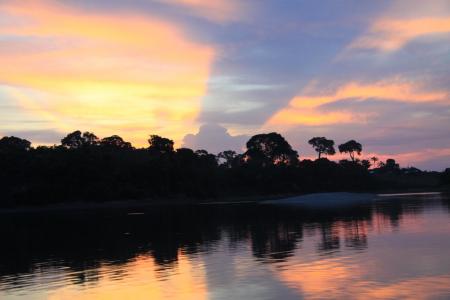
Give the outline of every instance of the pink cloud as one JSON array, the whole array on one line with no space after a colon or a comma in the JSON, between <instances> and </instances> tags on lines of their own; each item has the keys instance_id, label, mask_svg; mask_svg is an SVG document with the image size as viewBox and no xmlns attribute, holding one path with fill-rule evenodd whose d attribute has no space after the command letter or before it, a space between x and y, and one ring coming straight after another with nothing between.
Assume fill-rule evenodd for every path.
<instances>
[{"instance_id":1,"label":"pink cloud","mask_svg":"<svg viewBox=\"0 0 450 300\"><path fill-rule=\"evenodd\" d=\"M370 83L362 83L354 81L343 84L334 91L324 94L317 90L317 87L313 88L310 85L305 88L302 93L291 100L288 106L277 112L267 121L266 126L283 125L281 126L304 125L311 125L313 126L348 123L364 123L377 113L369 114L356 113L349 111L340 110L342 111L325 112L320 110L320 105L329 104L344 99L353 98L363 100L371 98L376 99L383 99L391 101L410 102L435 102L440 101L449 102L448 93L440 91L426 92L419 89L417 84L400 80L395 78L393 79Z\"/></svg>"},{"instance_id":2,"label":"pink cloud","mask_svg":"<svg viewBox=\"0 0 450 300\"><path fill-rule=\"evenodd\" d=\"M441 34L450 33L450 17L431 17L427 18L405 19L385 19L383 18L375 21L370 27L367 33L356 39L348 46L348 49L373 49L386 52L395 51L401 48L411 41L424 36L438 35Z\"/></svg>"}]
</instances>

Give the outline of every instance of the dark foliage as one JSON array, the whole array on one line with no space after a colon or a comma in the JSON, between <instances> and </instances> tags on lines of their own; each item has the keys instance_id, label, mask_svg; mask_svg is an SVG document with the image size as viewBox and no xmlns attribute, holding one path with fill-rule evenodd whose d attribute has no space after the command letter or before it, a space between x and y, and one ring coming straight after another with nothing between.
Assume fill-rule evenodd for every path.
<instances>
[{"instance_id":1,"label":"dark foliage","mask_svg":"<svg viewBox=\"0 0 450 300\"><path fill-rule=\"evenodd\" d=\"M174 149L174 143L172 140L158 136L159 135L151 135L149 139L148 140L149 146L149 150L154 153L164 154L173 153Z\"/></svg>"},{"instance_id":2,"label":"dark foliage","mask_svg":"<svg viewBox=\"0 0 450 300\"><path fill-rule=\"evenodd\" d=\"M298 161L298 155L296 151L294 151L287 141L278 133L273 132L266 134L259 134L252 137L246 144L247 150L244 154L244 160L248 163L259 166L264 167L276 165L295 165Z\"/></svg>"},{"instance_id":3,"label":"dark foliage","mask_svg":"<svg viewBox=\"0 0 450 300\"><path fill-rule=\"evenodd\" d=\"M444 172L443 172L441 176L442 184L449 186L450 186L450 168L446 168Z\"/></svg>"},{"instance_id":4,"label":"dark foliage","mask_svg":"<svg viewBox=\"0 0 450 300\"><path fill-rule=\"evenodd\" d=\"M379 168L369 170L370 164L368 160L356 160L353 153L360 153L362 148L359 143L351 141L339 146L339 151L349 153L352 160L344 160L337 163L324 158L299 161L297 153L279 133L259 134L252 137L247 144L247 151L242 155L230 150L221 152L216 156L204 150L195 151L185 148L174 150L174 144L172 140L155 135L150 136L148 148L137 149L117 135L99 139L94 133L75 131L63 138L59 146L40 146L32 149L30 142L16 137L3 137L0 141L0 188L2 192L0 206L36 205L61 202L80 201L93 202L102 201L138 199L155 199L159 201L184 200L227 198L247 196L280 195L328 191L365 191L388 185L400 177L402 182L399 186L407 186L410 177L416 185L425 174L416 168L400 169L394 160L389 160ZM433 182L436 175L429 173L429 182ZM446 181L448 176L443 176L441 181Z\"/></svg>"},{"instance_id":5,"label":"dark foliage","mask_svg":"<svg viewBox=\"0 0 450 300\"><path fill-rule=\"evenodd\" d=\"M322 154L329 155L334 155L336 152L334 148L334 141L332 140L327 139L324 137L315 137L311 139L308 142L314 149L318 154L318 159L320 159Z\"/></svg>"},{"instance_id":6,"label":"dark foliage","mask_svg":"<svg viewBox=\"0 0 450 300\"><path fill-rule=\"evenodd\" d=\"M0 139L0 153L7 153L20 152L27 151L31 148L31 143L28 141L24 139L19 138L12 136L8 137L4 137Z\"/></svg>"},{"instance_id":7,"label":"dark foliage","mask_svg":"<svg viewBox=\"0 0 450 300\"><path fill-rule=\"evenodd\" d=\"M100 141L100 145L106 148L117 149L128 149L128 150L132 149L132 147L131 143L127 142L124 141L120 136L115 135L108 137L104 138Z\"/></svg>"},{"instance_id":8,"label":"dark foliage","mask_svg":"<svg viewBox=\"0 0 450 300\"><path fill-rule=\"evenodd\" d=\"M348 153L350 157L353 162L355 161L355 154L360 155L362 151L362 145L359 143L353 140L351 140L347 142L338 146L340 153Z\"/></svg>"},{"instance_id":9,"label":"dark foliage","mask_svg":"<svg viewBox=\"0 0 450 300\"><path fill-rule=\"evenodd\" d=\"M89 132L84 132L82 135L81 131L74 131L61 140L61 145L66 148L73 149L98 145L99 141L98 137L94 134Z\"/></svg>"}]
</instances>

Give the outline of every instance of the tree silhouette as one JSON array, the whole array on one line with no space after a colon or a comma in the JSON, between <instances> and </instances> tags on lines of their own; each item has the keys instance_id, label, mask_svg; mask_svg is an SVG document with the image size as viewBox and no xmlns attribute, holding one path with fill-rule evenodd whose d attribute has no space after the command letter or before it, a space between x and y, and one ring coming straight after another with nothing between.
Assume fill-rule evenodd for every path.
<instances>
[{"instance_id":1,"label":"tree silhouette","mask_svg":"<svg viewBox=\"0 0 450 300\"><path fill-rule=\"evenodd\" d=\"M209 155L208 151L207 151L203 149L198 149L200 150L196 150L195 153L198 157L207 157L205 156Z\"/></svg>"},{"instance_id":2,"label":"tree silhouette","mask_svg":"<svg viewBox=\"0 0 450 300\"><path fill-rule=\"evenodd\" d=\"M237 154L235 151L231 150L227 150L217 154L218 159L222 159L223 161L224 162L220 164L228 168L230 168L232 167L237 156Z\"/></svg>"},{"instance_id":3,"label":"tree silhouette","mask_svg":"<svg viewBox=\"0 0 450 300\"><path fill-rule=\"evenodd\" d=\"M441 180L442 184L450 186L450 168L446 168L444 172L441 175Z\"/></svg>"},{"instance_id":4,"label":"tree silhouette","mask_svg":"<svg viewBox=\"0 0 450 300\"><path fill-rule=\"evenodd\" d=\"M0 152L13 152L26 151L30 150L31 144L32 143L27 140L12 136L8 137L6 136L0 139Z\"/></svg>"},{"instance_id":5,"label":"tree silhouette","mask_svg":"<svg viewBox=\"0 0 450 300\"><path fill-rule=\"evenodd\" d=\"M90 132L84 132L82 135L81 131L77 130L69 134L61 140L61 143L63 147L71 149L77 149L88 146L93 146L98 145L99 141L98 137L94 134Z\"/></svg>"},{"instance_id":6,"label":"tree silhouette","mask_svg":"<svg viewBox=\"0 0 450 300\"><path fill-rule=\"evenodd\" d=\"M177 156L179 157L183 157L188 158L190 159L195 157L196 156L194 151L192 149L188 148L178 148L176 151Z\"/></svg>"},{"instance_id":7,"label":"tree silhouette","mask_svg":"<svg viewBox=\"0 0 450 300\"><path fill-rule=\"evenodd\" d=\"M370 160L374 163L372 164L375 168L377 165L378 160L379 162L379 158L375 156L371 157Z\"/></svg>"},{"instance_id":8,"label":"tree silhouette","mask_svg":"<svg viewBox=\"0 0 450 300\"><path fill-rule=\"evenodd\" d=\"M340 153L349 153L352 160L343 160L338 163L325 159L299 161L297 153L281 135L275 132L255 135L247 143L247 151L242 155L230 150L221 152L216 156L204 150L194 151L185 147L174 151L174 144L172 140L155 135L149 137L149 148L135 148L119 136L113 135L99 140L95 134L88 132L75 131L63 138L60 145L50 147L40 146L33 148L30 142L16 137L0 137L0 206L36 205L74 201L100 201L132 199L152 199L163 202L171 199L210 200L220 196L225 198L303 193L327 191L365 191L385 187L387 183L400 187L416 187L423 183L432 185L439 173L416 172L412 175L410 170L400 169L397 163L390 158L386 163L387 167L377 169L375 172L368 173L369 161L354 158L362 151L362 145L352 140L339 146ZM330 143L323 143L325 138L315 137L310 142L321 155L332 152ZM448 170L444 179L437 178L439 182L448 182Z\"/></svg>"},{"instance_id":9,"label":"tree silhouette","mask_svg":"<svg viewBox=\"0 0 450 300\"><path fill-rule=\"evenodd\" d=\"M340 153L348 153L352 161L355 162L355 154L360 155L362 151L362 145L354 140L351 140L347 142L338 146Z\"/></svg>"},{"instance_id":10,"label":"tree silhouette","mask_svg":"<svg viewBox=\"0 0 450 300\"><path fill-rule=\"evenodd\" d=\"M311 139L308 142L314 149L318 154L318 159L320 159L322 154L329 155L334 155L336 152L334 148L334 141L332 140L327 139L324 137L315 137Z\"/></svg>"},{"instance_id":11,"label":"tree silhouette","mask_svg":"<svg viewBox=\"0 0 450 300\"><path fill-rule=\"evenodd\" d=\"M391 159L387 159L385 164L384 167L387 170L399 170L399 164L396 163L395 159L389 158Z\"/></svg>"},{"instance_id":12,"label":"tree silhouette","mask_svg":"<svg viewBox=\"0 0 450 300\"><path fill-rule=\"evenodd\" d=\"M206 164L217 166L217 161L216 156L203 149L199 149L201 150L196 150L195 153L200 160Z\"/></svg>"},{"instance_id":13,"label":"tree silhouette","mask_svg":"<svg viewBox=\"0 0 450 300\"><path fill-rule=\"evenodd\" d=\"M273 132L266 134L259 134L250 138L246 145L248 150L244 154L244 158L247 162L262 166L274 165L278 165L282 164L287 165L292 165L298 162L298 155L296 151L292 149L291 145L278 133Z\"/></svg>"},{"instance_id":14,"label":"tree silhouette","mask_svg":"<svg viewBox=\"0 0 450 300\"><path fill-rule=\"evenodd\" d=\"M104 147L115 149L132 149L132 147L131 143L127 142L124 141L120 136L116 135L111 135L113 136L103 138L100 142L100 145Z\"/></svg>"},{"instance_id":15,"label":"tree silhouette","mask_svg":"<svg viewBox=\"0 0 450 300\"><path fill-rule=\"evenodd\" d=\"M369 160L365 159L364 159L360 161L360 164L367 170L369 169L371 165Z\"/></svg>"},{"instance_id":16,"label":"tree silhouette","mask_svg":"<svg viewBox=\"0 0 450 300\"><path fill-rule=\"evenodd\" d=\"M173 153L174 151L174 141L167 138L161 137L157 135L151 135L149 139L148 138L149 148L147 148L153 152L161 154Z\"/></svg>"},{"instance_id":17,"label":"tree silhouette","mask_svg":"<svg viewBox=\"0 0 450 300\"><path fill-rule=\"evenodd\" d=\"M84 132L82 136L84 141L84 145L87 146L91 146L98 145L99 141L99 139L94 133L88 132Z\"/></svg>"}]
</instances>

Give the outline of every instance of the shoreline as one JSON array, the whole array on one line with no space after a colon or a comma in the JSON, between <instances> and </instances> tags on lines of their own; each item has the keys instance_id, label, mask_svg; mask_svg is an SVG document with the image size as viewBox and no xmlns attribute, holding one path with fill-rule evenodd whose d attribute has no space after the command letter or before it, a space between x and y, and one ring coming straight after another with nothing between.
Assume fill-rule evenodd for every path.
<instances>
[{"instance_id":1,"label":"shoreline","mask_svg":"<svg viewBox=\"0 0 450 300\"><path fill-rule=\"evenodd\" d=\"M366 202L370 199L381 197L409 196L431 194L436 194L448 192L448 189L435 189L393 190L387 189L382 191L352 192L325 192L294 194L285 194L262 196L253 196L227 197L212 199L209 201L185 198L148 199L134 200L127 200L88 202L84 201L70 202L37 206L22 206L6 208L0 208L0 215L9 214L34 213L71 212L77 213L101 210L130 209L129 210L164 206L169 207L176 207L194 205L204 206L211 205L230 205L253 204L279 204L288 203L291 201L301 201L301 205L311 206L331 207ZM346 197L350 197L354 201L342 201Z\"/></svg>"},{"instance_id":2,"label":"shoreline","mask_svg":"<svg viewBox=\"0 0 450 300\"><path fill-rule=\"evenodd\" d=\"M177 198L171 197L156 199L123 200L105 201L98 201L94 202L82 201L64 202L45 205L6 207L0 208L0 215L4 214L27 213L56 212L78 212L115 209L134 209L166 206L167 207L171 207L195 205L217 205L240 204L255 204L267 200L280 199L294 195L290 194L279 194L281 195L257 196L227 197L217 198L210 201L181 197Z\"/></svg>"}]
</instances>

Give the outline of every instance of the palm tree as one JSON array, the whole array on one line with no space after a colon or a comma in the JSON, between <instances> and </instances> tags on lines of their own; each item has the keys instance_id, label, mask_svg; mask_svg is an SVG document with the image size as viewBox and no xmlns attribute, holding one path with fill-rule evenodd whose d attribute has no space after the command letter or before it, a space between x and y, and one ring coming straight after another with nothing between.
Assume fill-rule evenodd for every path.
<instances>
[{"instance_id":1,"label":"palm tree","mask_svg":"<svg viewBox=\"0 0 450 300\"><path fill-rule=\"evenodd\" d=\"M376 167L377 166L377 162L379 161L378 157L374 156L369 159L373 162L373 166Z\"/></svg>"}]
</instances>

